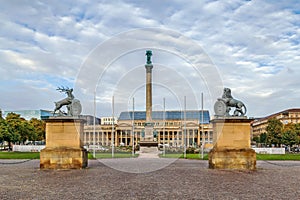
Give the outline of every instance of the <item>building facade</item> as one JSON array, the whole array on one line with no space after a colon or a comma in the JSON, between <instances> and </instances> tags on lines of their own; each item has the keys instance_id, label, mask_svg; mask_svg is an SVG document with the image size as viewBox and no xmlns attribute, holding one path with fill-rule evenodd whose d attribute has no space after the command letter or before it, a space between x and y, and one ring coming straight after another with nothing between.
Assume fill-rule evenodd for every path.
<instances>
[{"instance_id":1,"label":"building facade","mask_svg":"<svg viewBox=\"0 0 300 200\"><path fill-rule=\"evenodd\" d=\"M117 124L117 117L101 117L100 120L101 118L100 122L101 120L101 125L110 125Z\"/></svg>"},{"instance_id":2,"label":"building facade","mask_svg":"<svg viewBox=\"0 0 300 200\"><path fill-rule=\"evenodd\" d=\"M268 116L266 117L254 120L251 125L252 129L252 136L258 136L261 134L266 132L266 128L268 124L268 120L272 118L275 118L279 120L284 124L293 123L300 123L300 108L291 108L293 109L288 109Z\"/></svg>"},{"instance_id":3,"label":"building facade","mask_svg":"<svg viewBox=\"0 0 300 200\"><path fill-rule=\"evenodd\" d=\"M165 144L174 147L182 147L186 144L187 147L191 146L198 147L204 143L206 147L212 147L212 127L210 123L210 118L208 110L203 111L203 119L202 116L202 111L197 111L186 111L186 114L182 111L156 111L152 112L152 117L153 135L158 144ZM146 111L136 111L133 116L133 112L122 112L120 115L116 124L103 124L95 126L95 135L94 132L94 126L85 125L84 132L84 136L83 141L85 145L93 145L95 140L95 145L107 146L111 146L113 141L115 146L132 146L134 140L135 145L139 143L144 136L145 132L146 115Z\"/></svg>"}]
</instances>

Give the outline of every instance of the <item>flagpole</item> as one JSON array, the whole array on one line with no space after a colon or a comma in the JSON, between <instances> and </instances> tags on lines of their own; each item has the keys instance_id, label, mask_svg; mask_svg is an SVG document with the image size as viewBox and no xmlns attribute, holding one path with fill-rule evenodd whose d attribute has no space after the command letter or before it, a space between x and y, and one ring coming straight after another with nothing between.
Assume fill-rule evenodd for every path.
<instances>
[{"instance_id":1,"label":"flagpole","mask_svg":"<svg viewBox=\"0 0 300 200\"><path fill-rule=\"evenodd\" d=\"M201 156L202 160L204 157L204 149L205 141L204 126L203 128L204 124L204 112L203 108L204 110L203 99L203 93L201 93L201 110L202 114L201 119L201 123L202 137L202 141Z\"/></svg>"},{"instance_id":2,"label":"flagpole","mask_svg":"<svg viewBox=\"0 0 300 200\"><path fill-rule=\"evenodd\" d=\"M134 135L135 137L134 130L135 132L134 127L134 96L133 99L133 105L131 106L133 106L132 121L132 157L134 157Z\"/></svg>"},{"instance_id":3,"label":"flagpole","mask_svg":"<svg viewBox=\"0 0 300 200\"><path fill-rule=\"evenodd\" d=\"M163 98L163 156L165 156L165 98Z\"/></svg>"},{"instance_id":4,"label":"flagpole","mask_svg":"<svg viewBox=\"0 0 300 200\"><path fill-rule=\"evenodd\" d=\"M95 129L96 119L96 88L94 91L94 112L93 127L93 157L96 158L95 147L95 133L96 131L95 132L96 127Z\"/></svg>"},{"instance_id":5,"label":"flagpole","mask_svg":"<svg viewBox=\"0 0 300 200\"><path fill-rule=\"evenodd\" d=\"M112 158L114 158L114 96L112 96L112 135L111 138L112 136L111 142L112 140Z\"/></svg>"},{"instance_id":6,"label":"flagpole","mask_svg":"<svg viewBox=\"0 0 300 200\"><path fill-rule=\"evenodd\" d=\"M186 96L184 96L184 158L186 158L186 148L187 140L186 142L187 137L186 132Z\"/></svg>"}]
</instances>

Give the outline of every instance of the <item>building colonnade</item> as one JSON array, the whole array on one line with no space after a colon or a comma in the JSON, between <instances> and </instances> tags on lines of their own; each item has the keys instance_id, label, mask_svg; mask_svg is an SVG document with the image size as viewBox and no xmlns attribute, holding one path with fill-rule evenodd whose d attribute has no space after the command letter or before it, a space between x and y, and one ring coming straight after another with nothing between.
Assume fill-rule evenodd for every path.
<instances>
[{"instance_id":1,"label":"building colonnade","mask_svg":"<svg viewBox=\"0 0 300 200\"><path fill-rule=\"evenodd\" d=\"M94 127L91 125L85 126L84 130L83 141L84 145L94 145L94 136L95 138L95 144L102 146L111 146L114 140L114 146L132 146L132 140L135 141L135 145L139 142L144 135L144 130L142 126L136 126L134 130L134 140L133 140L132 127L130 124L121 124L120 126L116 125L96 125L95 130L95 136L94 133ZM212 144L212 140L213 136L212 133L212 129L209 124L208 125L204 125L203 129L204 135L202 134L202 130L201 125L189 127L190 126L182 127L154 127L154 133L155 137L159 144L164 144L174 147L182 147L186 144L187 147L192 146L194 147L202 145L202 140L204 139L205 144L208 145Z\"/></svg>"}]
</instances>

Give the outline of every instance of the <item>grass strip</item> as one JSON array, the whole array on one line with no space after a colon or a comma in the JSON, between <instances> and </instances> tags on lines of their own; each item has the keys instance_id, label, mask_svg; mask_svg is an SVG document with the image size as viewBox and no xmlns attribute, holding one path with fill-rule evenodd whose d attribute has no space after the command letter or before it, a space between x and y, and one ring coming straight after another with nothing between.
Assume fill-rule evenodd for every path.
<instances>
[{"instance_id":1,"label":"grass strip","mask_svg":"<svg viewBox=\"0 0 300 200\"><path fill-rule=\"evenodd\" d=\"M0 159L39 159L40 157L40 153L38 152L0 152ZM300 154L256 154L257 161L258 160L289 160L300 161ZM162 158L184 158L184 157L183 153L167 153L164 155L162 154L158 155ZM131 152L126 152L122 153L118 152L119 153L114 153L114 158L129 158L133 157ZM112 158L112 154L107 152L108 153L102 153L96 152L96 159L107 158ZM200 154L196 153L198 154L186 154L186 158L189 159L202 159ZM93 154L94 153L89 152L88 154L88 158L90 159L94 159ZM204 154L204 159L202 160L208 160L208 154ZM133 156L138 157L138 153Z\"/></svg>"},{"instance_id":2,"label":"grass strip","mask_svg":"<svg viewBox=\"0 0 300 200\"><path fill-rule=\"evenodd\" d=\"M0 159L40 159L40 153L38 152L0 152Z\"/></svg>"},{"instance_id":3,"label":"grass strip","mask_svg":"<svg viewBox=\"0 0 300 200\"><path fill-rule=\"evenodd\" d=\"M299 162L300 158L300 154L256 154L257 161L258 160L284 160L282 161L287 160L292 160L296 161L298 160Z\"/></svg>"},{"instance_id":4,"label":"grass strip","mask_svg":"<svg viewBox=\"0 0 300 200\"><path fill-rule=\"evenodd\" d=\"M107 152L103 153L102 151L102 153L96 152L95 154L95 158L94 157L92 152L89 152L88 158L91 159L101 159L108 158L112 158L112 153ZM118 152L119 153L114 153L114 158L130 158L132 157L132 153L130 152L126 152L122 153ZM138 155L139 154L135 154L134 157L137 157Z\"/></svg>"}]
</instances>

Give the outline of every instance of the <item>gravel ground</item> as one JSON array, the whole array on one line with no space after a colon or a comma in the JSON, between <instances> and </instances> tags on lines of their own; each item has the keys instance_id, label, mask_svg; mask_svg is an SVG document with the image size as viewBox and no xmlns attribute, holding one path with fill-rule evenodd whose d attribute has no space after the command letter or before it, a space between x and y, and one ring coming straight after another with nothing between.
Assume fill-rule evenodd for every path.
<instances>
[{"instance_id":1,"label":"gravel ground","mask_svg":"<svg viewBox=\"0 0 300 200\"><path fill-rule=\"evenodd\" d=\"M270 162L262 161L257 161L257 171L219 170L214 170L208 169L208 162L196 160L179 160L165 161L166 159L108 159L100 161L94 160L89 160L89 168L80 170L39 170L39 160L19 161L21 160L0 160L0 199L223 199L299 199L300 195L300 162L292 161L274 161ZM169 163L156 170L127 172L111 167L116 166L123 166L131 162L128 166L139 168L151 166L156 166L152 163ZM136 166L131 164L137 162Z\"/></svg>"}]
</instances>

